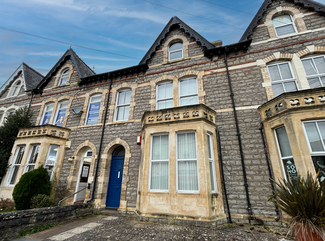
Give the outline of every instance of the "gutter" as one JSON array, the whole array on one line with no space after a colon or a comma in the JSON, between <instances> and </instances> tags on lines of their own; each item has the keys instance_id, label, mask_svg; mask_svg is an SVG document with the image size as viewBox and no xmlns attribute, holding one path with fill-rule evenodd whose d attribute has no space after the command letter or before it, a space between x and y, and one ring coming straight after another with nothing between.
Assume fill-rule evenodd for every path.
<instances>
[{"instance_id":1,"label":"gutter","mask_svg":"<svg viewBox=\"0 0 325 241\"><path fill-rule=\"evenodd\" d=\"M253 219L253 215L251 207L250 199L249 195L247 178L245 166L244 156L242 147L242 143L240 130L239 128L237 115L236 111L236 107L234 99L234 93L233 95L231 80L228 66L227 55L227 47L225 47L224 58L224 60L226 67L228 82L230 91L230 95L232 102L233 111L235 120L236 127L240 153L241 158L241 162L244 180L245 192L246 192L247 206L248 212L250 216L251 219Z\"/></svg>"}]
</instances>

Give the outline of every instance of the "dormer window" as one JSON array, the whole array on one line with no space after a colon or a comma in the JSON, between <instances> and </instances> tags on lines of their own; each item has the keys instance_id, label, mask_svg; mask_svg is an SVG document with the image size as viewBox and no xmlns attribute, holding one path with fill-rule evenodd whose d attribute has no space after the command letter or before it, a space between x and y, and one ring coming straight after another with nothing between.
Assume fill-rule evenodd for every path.
<instances>
[{"instance_id":1,"label":"dormer window","mask_svg":"<svg viewBox=\"0 0 325 241\"><path fill-rule=\"evenodd\" d=\"M65 85L67 82L69 75L70 69L67 69L63 71L60 78L59 85L60 86Z\"/></svg>"},{"instance_id":2,"label":"dormer window","mask_svg":"<svg viewBox=\"0 0 325 241\"><path fill-rule=\"evenodd\" d=\"M21 83L19 80L14 86L10 96L12 97L13 96L17 96L19 92Z\"/></svg>"},{"instance_id":3,"label":"dormer window","mask_svg":"<svg viewBox=\"0 0 325 241\"><path fill-rule=\"evenodd\" d=\"M291 16L287 14L283 15L281 15L277 16L272 19L273 25L275 29L276 33L278 37L286 35L297 32Z\"/></svg>"},{"instance_id":4,"label":"dormer window","mask_svg":"<svg viewBox=\"0 0 325 241\"><path fill-rule=\"evenodd\" d=\"M183 57L183 43L181 42L174 42L176 43L172 43L169 47L169 61L180 59L184 58Z\"/></svg>"}]
</instances>

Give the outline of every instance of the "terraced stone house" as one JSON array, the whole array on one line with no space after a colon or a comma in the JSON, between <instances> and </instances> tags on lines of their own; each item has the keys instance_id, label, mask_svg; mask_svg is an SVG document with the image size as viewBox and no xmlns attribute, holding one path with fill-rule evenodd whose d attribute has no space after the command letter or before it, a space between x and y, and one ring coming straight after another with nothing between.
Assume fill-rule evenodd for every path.
<instances>
[{"instance_id":1,"label":"terraced stone house","mask_svg":"<svg viewBox=\"0 0 325 241\"><path fill-rule=\"evenodd\" d=\"M24 63L13 74L1 89L0 98L0 115L1 119L19 106L30 105L33 115L34 127L20 130L13 148L7 175L3 178L0 189L0 196L10 197L14 186L23 173L43 165L62 188L66 188L72 193L80 191L65 203L88 202L100 208L113 207L122 212L135 213L139 219L172 223L193 222L211 226L226 222L230 218L241 221L256 217L270 222L280 220L281 214L267 198L271 193L270 178L296 180L298 172L305 176L308 170L316 176L317 171L321 182L325 177L325 6L310 0L265 0L240 40L236 43L225 46L219 41L210 42L177 17L171 19L138 65L105 73L95 74L77 55L72 49L68 49L44 78Z\"/></svg>"}]
</instances>

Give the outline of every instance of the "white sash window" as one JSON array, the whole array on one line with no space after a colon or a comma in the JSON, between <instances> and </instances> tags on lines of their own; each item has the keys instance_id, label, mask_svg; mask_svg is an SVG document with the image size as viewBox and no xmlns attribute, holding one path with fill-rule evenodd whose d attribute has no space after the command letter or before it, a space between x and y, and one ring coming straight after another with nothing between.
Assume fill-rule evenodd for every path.
<instances>
[{"instance_id":1,"label":"white sash window","mask_svg":"<svg viewBox=\"0 0 325 241\"><path fill-rule=\"evenodd\" d=\"M157 85L157 94L156 92L157 100L157 110L161 109L172 108L173 106L173 83L171 82L165 82Z\"/></svg>"},{"instance_id":2,"label":"white sash window","mask_svg":"<svg viewBox=\"0 0 325 241\"><path fill-rule=\"evenodd\" d=\"M25 152L25 145L23 146L18 146L16 150L15 157L14 155L14 160L12 164L8 180L8 185L10 186L15 184L17 177L17 176L22 159Z\"/></svg>"},{"instance_id":3,"label":"white sash window","mask_svg":"<svg viewBox=\"0 0 325 241\"><path fill-rule=\"evenodd\" d=\"M316 88L325 86L325 61L324 56L320 56L322 57L315 57L302 60L302 61L304 68L310 87L311 88Z\"/></svg>"},{"instance_id":4,"label":"white sash window","mask_svg":"<svg viewBox=\"0 0 325 241\"><path fill-rule=\"evenodd\" d=\"M39 144L35 145L31 145L29 154L25 168L24 173L28 172L35 169L35 163L36 163L39 152L40 146Z\"/></svg>"},{"instance_id":5,"label":"white sash window","mask_svg":"<svg viewBox=\"0 0 325 241\"><path fill-rule=\"evenodd\" d=\"M187 78L180 81L179 84L179 106L181 106L194 105L199 103L198 94L197 80L196 77L190 77L192 78Z\"/></svg>"},{"instance_id":6,"label":"white sash window","mask_svg":"<svg viewBox=\"0 0 325 241\"><path fill-rule=\"evenodd\" d=\"M118 92L116 108L115 113L115 120L118 121L128 120L129 118L130 101L131 97L131 90L126 90Z\"/></svg>"}]
</instances>

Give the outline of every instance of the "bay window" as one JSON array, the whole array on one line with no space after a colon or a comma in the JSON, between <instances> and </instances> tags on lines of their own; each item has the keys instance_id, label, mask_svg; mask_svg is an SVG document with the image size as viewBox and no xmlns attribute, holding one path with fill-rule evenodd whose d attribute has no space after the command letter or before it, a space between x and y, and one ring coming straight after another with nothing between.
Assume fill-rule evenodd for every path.
<instances>
[{"instance_id":1,"label":"bay window","mask_svg":"<svg viewBox=\"0 0 325 241\"><path fill-rule=\"evenodd\" d=\"M291 149L289 141L286 130L284 126L283 126L276 129L275 130L278 147L279 152L284 173L285 178L288 182L289 180L295 185L296 185L298 176Z\"/></svg>"},{"instance_id":2,"label":"bay window","mask_svg":"<svg viewBox=\"0 0 325 241\"><path fill-rule=\"evenodd\" d=\"M179 106L194 105L199 103L198 94L197 80L196 77L191 77L179 81Z\"/></svg>"},{"instance_id":3,"label":"bay window","mask_svg":"<svg viewBox=\"0 0 325 241\"><path fill-rule=\"evenodd\" d=\"M86 124L86 125L97 124L98 122L100 107L102 96L103 95L100 94L90 97L90 99L87 113Z\"/></svg>"},{"instance_id":4,"label":"bay window","mask_svg":"<svg viewBox=\"0 0 325 241\"><path fill-rule=\"evenodd\" d=\"M310 88L314 88L321 87L325 86L325 63L324 56L320 56L322 57L314 57L302 60L302 61L307 78L308 82L309 82Z\"/></svg>"},{"instance_id":5,"label":"bay window","mask_svg":"<svg viewBox=\"0 0 325 241\"><path fill-rule=\"evenodd\" d=\"M131 95L131 90L123 90L119 92L118 92L116 104L115 115L115 121L124 121L129 119L129 114Z\"/></svg>"},{"instance_id":6,"label":"bay window","mask_svg":"<svg viewBox=\"0 0 325 241\"><path fill-rule=\"evenodd\" d=\"M57 158L58 153L59 149L59 146L57 145L50 145L47 156L44 168L47 169L48 173L50 177L51 180L52 178L54 169Z\"/></svg>"},{"instance_id":7,"label":"bay window","mask_svg":"<svg viewBox=\"0 0 325 241\"><path fill-rule=\"evenodd\" d=\"M216 186L216 180L215 165L214 160L213 145L212 136L211 134L207 134L208 148L209 165L210 175L211 190L212 192L216 192L217 191Z\"/></svg>"},{"instance_id":8,"label":"bay window","mask_svg":"<svg viewBox=\"0 0 325 241\"><path fill-rule=\"evenodd\" d=\"M8 180L8 185L14 185L16 181L18 172L20 167L23 156L25 152L25 145L21 146L17 146L16 152L14 158L11 168L11 169Z\"/></svg>"},{"instance_id":9,"label":"bay window","mask_svg":"<svg viewBox=\"0 0 325 241\"><path fill-rule=\"evenodd\" d=\"M319 121L308 121L303 123L304 128L306 137L308 141L308 144L310 151L312 159L316 173L320 172L319 173L318 178L321 182L325 180L325 120L321 120Z\"/></svg>"},{"instance_id":10,"label":"bay window","mask_svg":"<svg viewBox=\"0 0 325 241\"><path fill-rule=\"evenodd\" d=\"M198 169L197 157L196 132L187 132L183 133L177 133L177 161L176 167L177 169L177 190L180 192L199 192Z\"/></svg>"},{"instance_id":11,"label":"bay window","mask_svg":"<svg viewBox=\"0 0 325 241\"><path fill-rule=\"evenodd\" d=\"M41 125L49 124L53 110L54 106L54 103L48 103L50 104L46 104L44 109L42 118Z\"/></svg>"},{"instance_id":12,"label":"bay window","mask_svg":"<svg viewBox=\"0 0 325 241\"><path fill-rule=\"evenodd\" d=\"M59 102L57 109L55 120L54 124L57 126L61 126L62 127L66 113L67 108L69 103L69 101L65 100L67 101L63 101Z\"/></svg>"},{"instance_id":13,"label":"bay window","mask_svg":"<svg viewBox=\"0 0 325 241\"><path fill-rule=\"evenodd\" d=\"M156 103L157 108L156 108L157 110L161 109L172 108L173 106L173 83L171 82L165 82L157 85L157 105Z\"/></svg>"},{"instance_id":14,"label":"bay window","mask_svg":"<svg viewBox=\"0 0 325 241\"><path fill-rule=\"evenodd\" d=\"M39 153L40 145L38 144L34 145L31 145L28 158L25 167L24 173L28 172L35 169L35 164Z\"/></svg>"},{"instance_id":15,"label":"bay window","mask_svg":"<svg viewBox=\"0 0 325 241\"><path fill-rule=\"evenodd\" d=\"M152 135L151 140L151 144L150 167L150 171L149 186L151 191L168 191L169 183L169 134L158 134L156 135Z\"/></svg>"},{"instance_id":16,"label":"bay window","mask_svg":"<svg viewBox=\"0 0 325 241\"><path fill-rule=\"evenodd\" d=\"M278 63L280 64L276 64L268 66L268 69L271 81L273 92L275 97L285 92L289 92L296 91L298 90L297 86L296 81L291 68L290 63Z\"/></svg>"}]
</instances>

